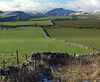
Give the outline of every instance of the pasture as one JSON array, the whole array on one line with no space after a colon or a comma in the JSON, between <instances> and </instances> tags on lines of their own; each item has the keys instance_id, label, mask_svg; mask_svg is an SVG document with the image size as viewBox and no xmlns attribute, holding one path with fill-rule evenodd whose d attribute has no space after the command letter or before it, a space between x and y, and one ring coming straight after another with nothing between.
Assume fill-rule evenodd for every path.
<instances>
[{"instance_id":1,"label":"pasture","mask_svg":"<svg viewBox=\"0 0 100 82\"><path fill-rule=\"evenodd\" d=\"M100 20L100 15L96 14L92 14L94 15L77 15L77 19L85 19L83 20L93 19L91 20L98 19L99 18Z\"/></svg>"},{"instance_id":2,"label":"pasture","mask_svg":"<svg viewBox=\"0 0 100 82\"><path fill-rule=\"evenodd\" d=\"M30 26L32 27L22 27L7 29L0 29L0 65L2 65L2 60L4 59L6 63L6 66L12 65L16 65L16 50L20 51L19 52L19 59L20 63L24 61L25 59L25 53L29 54L27 55L30 56L32 52L51 52L49 51L54 52L67 52L69 54L75 54L73 53L84 54L96 52L91 50L82 49L78 47L72 46L64 42L60 41L52 40L45 38L45 37L41 29L39 28L41 27L34 27Z\"/></svg>"},{"instance_id":3,"label":"pasture","mask_svg":"<svg viewBox=\"0 0 100 82\"><path fill-rule=\"evenodd\" d=\"M34 18L30 20L34 20L33 21L39 20L43 21L46 20L44 21L48 20L52 20L59 19L63 19L70 18L70 16L48 16L46 17Z\"/></svg>"},{"instance_id":4,"label":"pasture","mask_svg":"<svg viewBox=\"0 0 100 82\"><path fill-rule=\"evenodd\" d=\"M100 50L100 30L98 29L83 29L71 28L59 26L58 27L56 26L52 26L54 27L49 27L45 28L50 36L50 37L54 38L61 39L68 41L77 43L86 45L91 46L95 48L99 48Z\"/></svg>"},{"instance_id":5,"label":"pasture","mask_svg":"<svg viewBox=\"0 0 100 82\"><path fill-rule=\"evenodd\" d=\"M50 21L10 21L8 22L0 22L0 25L5 25L12 26L25 25L35 25L37 22L37 25L52 25Z\"/></svg>"},{"instance_id":6,"label":"pasture","mask_svg":"<svg viewBox=\"0 0 100 82\"><path fill-rule=\"evenodd\" d=\"M55 25L60 26L68 26L81 27L91 27L100 28L100 19L92 19L90 20L74 20L60 21L53 21Z\"/></svg>"},{"instance_id":7,"label":"pasture","mask_svg":"<svg viewBox=\"0 0 100 82\"><path fill-rule=\"evenodd\" d=\"M41 21L52 20L61 19L65 19L70 18L68 19L73 19L71 15L67 16L49 16L45 17L35 18L30 19L30 20L35 21ZM77 15L77 19L85 19L85 20L89 19L93 19L98 18L98 16L92 15ZM100 18L100 17L99 16L99 18Z\"/></svg>"}]
</instances>

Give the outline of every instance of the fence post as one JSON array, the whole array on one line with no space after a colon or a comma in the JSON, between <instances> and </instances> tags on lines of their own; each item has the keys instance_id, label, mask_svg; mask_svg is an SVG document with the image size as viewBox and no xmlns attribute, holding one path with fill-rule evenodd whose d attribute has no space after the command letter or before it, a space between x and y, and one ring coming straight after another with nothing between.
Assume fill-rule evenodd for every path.
<instances>
[{"instance_id":1,"label":"fence post","mask_svg":"<svg viewBox=\"0 0 100 82\"><path fill-rule=\"evenodd\" d=\"M27 61L27 54L25 54L25 58Z\"/></svg>"},{"instance_id":2,"label":"fence post","mask_svg":"<svg viewBox=\"0 0 100 82\"><path fill-rule=\"evenodd\" d=\"M36 69L36 62L34 58L34 72Z\"/></svg>"},{"instance_id":3,"label":"fence post","mask_svg":"<svg viewBox=\"0 0 100 82\"><path fill-rule=\"evenodd\" d=\"M19 62L18 53L18 49L16 52L17 59L17 63L19 67Z\"/></svg>"},{"instance_id":4,"label":"fence post","mask_svg":"<svg viewBox=\"0 0 100 82\"><path fill-rule=\"evenodd\" d=\"M74 59L76 55L76 54L75 52L74 55Z\"/></svg>"},{"instance_id":5,"label":"fence post","mask_svg":"<svg viewBox=\"0 0 100 82\"><path fill-rule=\"evenodd\" d=\"M5 70L5 60L3 60L3 67Z\"/></svg>"}]
</instances>

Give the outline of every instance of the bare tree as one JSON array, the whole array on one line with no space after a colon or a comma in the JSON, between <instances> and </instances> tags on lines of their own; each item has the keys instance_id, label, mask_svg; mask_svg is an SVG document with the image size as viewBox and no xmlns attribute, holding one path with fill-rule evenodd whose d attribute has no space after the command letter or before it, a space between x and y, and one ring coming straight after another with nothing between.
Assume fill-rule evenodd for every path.
<instances>
[{"instance_id":1,"label":"bare tree","mask_svg":"<svg viewBox=\"0 0 100 82\"><path fill-rule=\"evenodd\" d=\"M72 14L71 15L70 14L71 18L75 20L78 19L76 15Z\"/></svg>"},{"instance_id":2,"label":"bare tree","mask_svg":"<svg viewBox=\"0 0 100 82\"><path fill-rule=\"evenodd\" d=\"M17 16L16 19L18 22L20 20L20 16Z\"/></svg>"},{"instance_id":3,"label":"bare tree","mask_svg":"<svg viewBox=\"0 0 100 82\"><path fill-rule=\"evenodd\" d=\"M12 17L10 17L10 21L9 22L11 27L12 25Z\"/></svg>"},{"instance_id":4,"label":"bare tree","mask_svg":"<svg viewBox=\"0 0 100 82\"><path fill-rule=\"evenodd\" d=\"M33 25L36 27L39 25L36 23Z\"/></svg>"},{"instance_id":5,"label":"bare tree","mask_svg":"<svg viewBox=\"0 0 100 82\"><path fill-rule=\"evenodd\" d=\"M2 18L0 15L0 22Z\"/></svg>"},{"instance_id":6,"label":"bare tree","mask_svg":"<svg viewBox=\"0 0 100 82\"><path fill-rule=\"evenodd\" d=\"M1 25L3 25L2 18L0 15L0 19Z\"/></svg>"}]
</instances>

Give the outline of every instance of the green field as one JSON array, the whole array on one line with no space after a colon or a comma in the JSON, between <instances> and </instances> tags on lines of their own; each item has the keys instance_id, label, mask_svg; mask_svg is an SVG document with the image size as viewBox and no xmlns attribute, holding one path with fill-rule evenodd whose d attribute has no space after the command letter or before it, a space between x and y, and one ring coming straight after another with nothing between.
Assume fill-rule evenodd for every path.
<instances>
[{"instance_id":1,"label":"green field","mask_svg":"<svg viewBox=\"0 0 100 82\"><path fill-rule=\"evenodd\" d=\"M34 18L30 20L43 20L41 21L46 20L50 20L61 19L70 18L70 16L48 16L46 17Z\"/></svg>"},{"instance_id":2,"label":"green field","mask_svg":"<svg viewBox=\"0 0 100 82\"><path fill-rule=\"evenodd\" d=\"M62 25L69 26L84 27L91 27L100 28L100 19L93 19L95 20L91 19L93 20L74 20L60 21L54 21L55 25L60 26Z\"/></svg>"},{"instance_id":3,"label":"green field","mask_svg":"<svg viewBox=\"0 0 100 82\"><path fill-rule=\"evenodd\" d=\"M62 19L66 19L67 18L72 19L71 15L67 16L50 16L37 18L29 19L35 21L42 20L40 21L49 20ZM100 19L100 14L99 16L91 15L77 15L77 19L94 19L99 17Z\"/></svg>"},{"instance_id":4,"label":"green field","mask_svg":"<svg viewBox=\"0 0 100 82\"><path fill-rule=\"evenodd\" d=\"M88 19L86 20L91 19L95 19L99 18L100 20L100 15L99 14L95 14L93 15L77 15L77 19Z\"/></svg>"},{"instance_id":5,"label":"green field","mask_svg":"<svg viewBox=\"0 0 100 82\"><path fill-rule=\"evenodd\" d=\"M11 26L22 25L35 25L37 22L37 25L52 25L50 21L10 21L8 22L0 22L0 25L7 25Z\"/></svg>"},{"instance_id":6,"label":"green field","mask_svg":"<svg viewBox=\"0 0 100 82\"><path fill-rule=\"evenodd\" d=\"M53 38L63 39L67 41L76 42L77 43L86 45L91 46L96 48L100 48L100 30L98 29L78 29L74 28L60 27L47 27L49 28L45 28L50 36Z\"/></svg>"},{"instance_id":7,"label":"green field","mask_svg":"<svg viewBox=\"0 0 100 82\"><path fill-rule=\"evenodd\" d=\"M79 48L79 47L72 46L64 42L60 41L52 40L45 38L45 37L41 29L39 28L41 27L21 27L17 28L8 29L0 29L0 65L2 65L2 60L5 59L6 63L6 65L13 65L11 64L15 65L16 63L16 50L20 51L19 52L20 63L24 61L25 59L25 55L24 57L25 53L29 54L27 55L30 56L32 52L45 52L43 51L47 52L45 51L50 52L48 51L55 52L66 52L70 54L76 53L81 54L83 54L95 52L96 51L92 51L91 49L91 51Z\"/></svg>"}]
</instances>

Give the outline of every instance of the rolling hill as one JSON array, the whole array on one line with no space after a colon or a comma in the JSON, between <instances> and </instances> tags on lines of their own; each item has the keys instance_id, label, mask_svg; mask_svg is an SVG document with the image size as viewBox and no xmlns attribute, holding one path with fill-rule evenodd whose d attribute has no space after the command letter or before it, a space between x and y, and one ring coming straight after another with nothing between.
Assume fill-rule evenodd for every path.
<instances>
[{"instance_id":1,"label":"rolling hill","mask_svg":"<svg viewBox=\"0 0 100 82\"><path fill-rule=\"evenodd\" d=\"M75 13L77 11L74 11L66 9L61 8L58 8L51 10L43 14L46 16L61 16L68 15L72 13Z\"/></svg>"},{"instance_id":2,"label":"rolling hill","mask_svg":"<svg viewBox=\"0 0 100 82\"><path fill-rule=\"evenodd\" d=\"M26 20L28 20L32 18L32 16L24 12L20 11L14 11L10 12L6 12L0 15L4 18L1 20L6 21L16 21L18 19L15 19L19 16L21 21Z\"/></svg>"},{"instance_id":3,"label":"rolling hill","mask_svg":"<svg viewBox=\"0 0 100 82\"><path fill-rule=\"evenodd\" d=\"M0 11L0 14L4 13L2 12L4 11Z\"/></svg>"}]
</instances>

